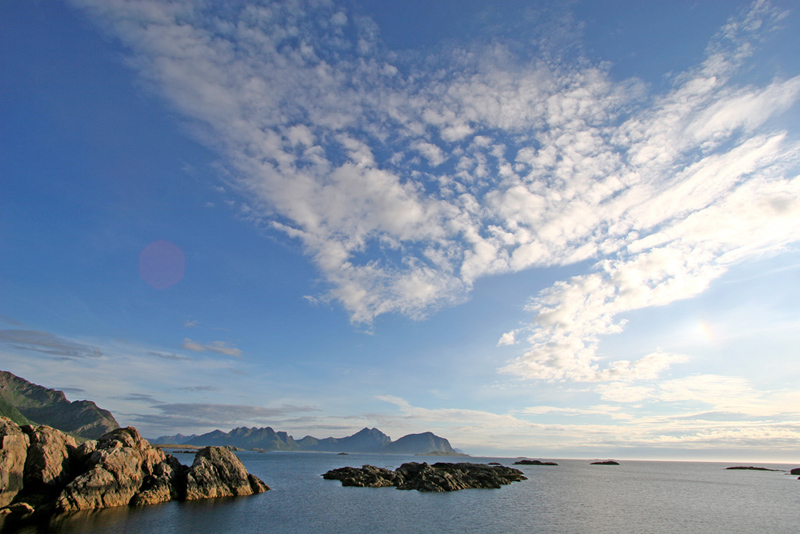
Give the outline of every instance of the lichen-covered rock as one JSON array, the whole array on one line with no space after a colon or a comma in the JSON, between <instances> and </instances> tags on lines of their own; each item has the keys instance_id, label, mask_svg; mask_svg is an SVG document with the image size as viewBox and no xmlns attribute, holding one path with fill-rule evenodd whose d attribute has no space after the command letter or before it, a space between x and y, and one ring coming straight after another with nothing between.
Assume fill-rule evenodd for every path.
<instances>
[{"instance_id":1,"label":"lichen-covered rock","mask_svg":"<svg viewBox=\"0 0 800 534\"><path fill-rule=\"evenodd\" d=\"M411 462L403 464L395 471L366 465L361 468L348 467L332 470L324 474L322 478L340 480L345 486L372 487L382 487L393 486L403 490L416 490L426 492L441 492L477 488L497 488L509 483L526 479L521 471L509 467L494 465L466 463L438 463L432 464Z\"/></svg>"},{"instance_id":2,"label":"lichen-covered rock","mask_svg":"<svg viewBox=\"0 0 800 534\"><path fill-rule=\"evenodd\" d=\"M16 496L23 488L24 470L29 442L29 438L20 430L19 426L6 417L0 417L0 507L4 507L11 503Z\"/></svg>"},{"instance_id":3,"label":"lichen-covered rock","mask_svg":"<svg viewBox=\"0 0 800 534\"><path fill-rule=\"evenodd\" d=\"M78 446L74 438L50 427L26 425L20 428L29 437L29 446L25 463L24 476L24 485L26 493L45 494L55 494L68 482L75 476Z\"/></svg>"},{"instance_id":4,"label":"lichen-covered rock","mask_svg":"<svg viewBox=\"0 0 800 534\"><path fill-rule=\"evenodd\" d=\"M264 492L269 488L255 476L248 474L240 460L231 451L221 447L206 447L199 450L191 467L186 476L185 500L193 500L218 497L241 496Z\"/></svg>"}]
</instances>

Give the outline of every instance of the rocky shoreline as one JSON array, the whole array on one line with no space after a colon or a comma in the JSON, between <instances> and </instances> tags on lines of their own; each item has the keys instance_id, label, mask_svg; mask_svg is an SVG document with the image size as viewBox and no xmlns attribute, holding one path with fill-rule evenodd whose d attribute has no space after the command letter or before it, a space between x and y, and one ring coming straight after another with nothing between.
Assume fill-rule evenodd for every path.
<instances>
[{"instance_id":1,"label":"rocky shoreline","mask_svg":"<svg viewBox=\"0 0 800 534\"><path fill-rule=\"evenodd\" d=\"M395 471L368 465L359 468L345 467L329 471L322 475L324 479L341 481L343 486L368 487L395 487L402 490L416 490L424 492L436 492L455 491L465 489L495 489L507 484L526 479L521 470L503 466L468 463L445 463L441 462L430 465L426 463L409 462L403 464Z\"/></svg>"},{"instance_id":2,"label":"rocky shoreline","mask_svg":"<svg viewBox=\"0 0 800 534\"><path fill-rule=\"evenodd\" d=\"M229 450L219 447L205 447L197 452L192 466L183 465L176 458L149 444L134 427L120 428L109 432L97 440L91 440L78 444L73 437L49 426L27 425L19 426L8 418L0 417L0 514L61 513L129 505L138 506L177 500L194 500L221 497L250 495L270 490L264 482L247 472L240 460Z\"/></svg>"}]
</instances>

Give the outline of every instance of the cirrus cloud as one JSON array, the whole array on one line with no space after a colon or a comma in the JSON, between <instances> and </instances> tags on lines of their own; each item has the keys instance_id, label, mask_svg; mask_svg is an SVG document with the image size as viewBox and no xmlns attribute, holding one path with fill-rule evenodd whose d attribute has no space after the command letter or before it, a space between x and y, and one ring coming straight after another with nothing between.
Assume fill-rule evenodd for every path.
<instances>
[{"instance_id":1,"label":"cirrus cloud","mask_svg":"<svg viewBox=\"0 0 800 534\"><path fill-rule=\"evenodd\" d=\"M592 381L649 378L684 358L668 355L600 364L597 352L600 336L622 332L626 312L695 297L736 263L780 251L800 238L800 180L794 175L800 144L770 122L798 102L800 77L778 78L756 85L740 79L759 37L783 17L781 12L762 0L735 16L711 38L701 64L674 77L671 89L654 95L641 80L614 80L605 66L579 61L521 56L500 39L466 48L453 47L426 58L426 69L383 47L371 22L349 15L336 4L301 1L215 10L200 1L156 2L74 0L131 49L131 65L195 126L196 134L223 155L248 215L297 240L328 282L319 300L340 302L355 323L369 324L380 314L397 313L416 318L465 300L478 279L491 275L586 262L593 266L583 274L558 282L531 298L532 323L502 336L501 346L525 338L529 347L502 370L525 379ZM187 340L183 347L238 356L241 352L218 342L206 345Z\"/></svg>"}]
</instances>

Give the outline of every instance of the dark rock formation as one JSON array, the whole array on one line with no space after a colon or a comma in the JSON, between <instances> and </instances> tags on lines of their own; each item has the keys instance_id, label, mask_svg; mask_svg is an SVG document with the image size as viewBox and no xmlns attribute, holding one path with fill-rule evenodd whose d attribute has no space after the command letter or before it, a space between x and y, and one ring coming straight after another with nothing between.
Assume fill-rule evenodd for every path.
<instances>
[{"instance_id":1,"label":"dark rock formation","mask_svg":"<svg viewBox=\"0 0 800 534\"><path fill-rule=\"evenodd\" d=\"M590 466L591 465L620 465L617 461L611 460L604 460L606 461L601 461L591 462Z\"/></svg>"},{"instance_id":2,"label":"dark rock formation","mask_svg":"<svg viewBox=\"0 0 800 534\"><path fill-rule=\"evenodd\" d=\"M332 470L322 475L324 479L341 481L343 486L370 487L386 487L393 486L403 490L416 490L426 492L440 492L476 488L499 488L503 485L526 479L521 471L509 467L467 463L437 463L433 464L410 462L401 465L396 471L365 465L361 468L347 467Z\"/></svg>"},{"instance_id":3,"label":"dark rock formation","mask_svg":"<svg viewBox=\"0 0 800 534\"><path fill-rule=\"evenodd\" d=\"M147 505L173 500L190 500L226 496L252 495L269 489L262 481L247 472L239 459L228 449L207 446L198 452L192 467L182 465L177 459L152 446L132 427L115 429L97 440L78 445L74 438L50 427L25 425L21 428L7 418L0 417L0 513L29 513L28 508L41 512L69 512L127 505Z\"/></svg>"},{"instance_id":4,"label":"dark rock formation","mask_svg":"<svg viewBox=\"0 0 800 534\"><path fill-rule=\"evenodd\" d=\"M514 462L514 465L525 465L546 466L557 466L558 464L554 462L545 462L538 460L523 459L518 461Z\"/></svg>"},{"instance_id":5,"label":"dark rock formation","mask_svg":"<svg viewBox=\"0 0 800 534\"><path fill-rule=\"evenodd\" d=\"M765 471L781 471L777 469L771 469L762 467L746 466L734 466L732 467L728 467L725 469L730 470L744 470Z\"/></svg>"},{"instance_id":6,"label":"dark rock formation","mask_svg":"<svg viewBox=\"0 0 800 534\"><path fill-rule=\"evenodd\" d=\"M85 400L71 402L67 400L63 392L39 386L5 371L0 371L0 416L7 417L19 425L34 424L45 425L85 439L95 439L120 426L109 411L100 408L93 402Z\"/></svg>"},{"instance_id":7,"label":"dark rock formation","mask_svg":"<svg viewBox=\"0 0 800 534\"><path fill-rule=\"evenodd\" d=\"M795 475L800 475L800 468L795 468L790 471L790 474Z\"/></svg>"}]
</instances>

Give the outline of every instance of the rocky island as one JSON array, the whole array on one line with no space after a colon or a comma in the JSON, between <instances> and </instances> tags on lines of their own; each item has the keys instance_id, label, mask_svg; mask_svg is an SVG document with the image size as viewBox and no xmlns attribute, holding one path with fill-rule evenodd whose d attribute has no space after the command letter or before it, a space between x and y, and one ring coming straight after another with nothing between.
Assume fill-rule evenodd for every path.
<instances>
[{"instance_id":1,"label":"rocky island","mask_svg":"<svg viewBox=\"0 0 800 534\"><path fill-rule=\"evenodd\" d=\"M441 492L475 488L486 489L495 489L507 484L527 479L520 470L508 467L473 463L445 463L441 462L432 464L412 462L403 464L395 471L364 464L361 468L345 467L329 471L322 475L324 479L341 481L343 486L368 487L376 488L393 486L402 490L416 490L426 492Z\"/></svg>"},{"instance_id":2,"label":"rocky island","mask_svg":"<svg viewBox=\"0 0 800 534\"><path fill-rule=\"evenodd\" d=\"M523 465L546 466L557 466L558 464L554 462L545 461L537 460L523 459L515 462L514 461L514 465Z\"/></svg>"},{"instance_id":3,"label":"rocky island","mask_svg":"<svg viewBox=\"0 0 800 534\"><path fill-rule=\"evenodd\" d=\"M761 467L751 466L735 466L731 467L727 467L726 470L743 470L764 471L781 471L778 469L773 469Z\"/></svg>"},{"instance_id":4,"label":"rocky island","mask_svg":"<svg viewBox=\"0 0 800 534\"><path fill-rule=\"evenodd\" d=\"M252 495L269 489L264 482L246 471L240 460L228 449L217 447L199 449L191 466L183 465L175 458L152 446L132 427L114 429L96 440L89 440L79 444L75 438L56 429L42 425L19 425L0 415L0 514L60 513L128 505L144 505L176 500L193 500L219 497Z\"/></svg>"}]
</instances>

